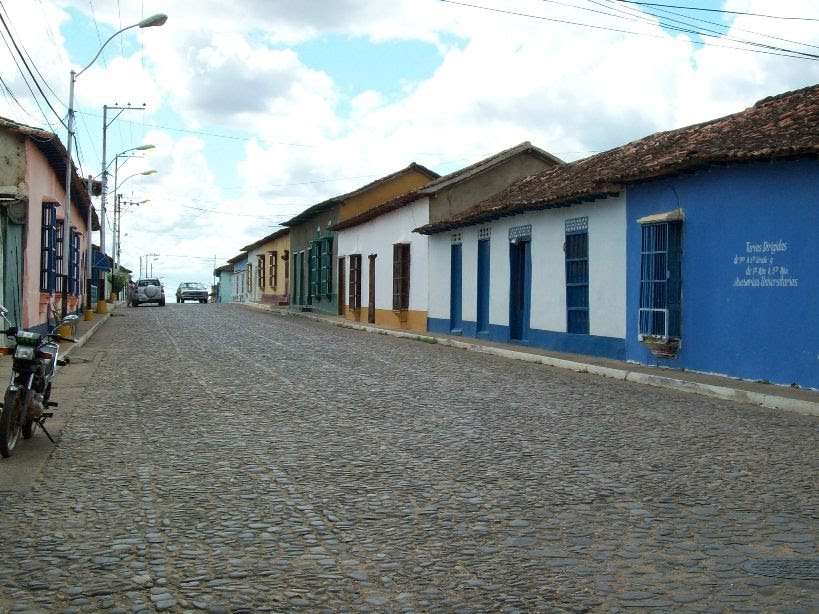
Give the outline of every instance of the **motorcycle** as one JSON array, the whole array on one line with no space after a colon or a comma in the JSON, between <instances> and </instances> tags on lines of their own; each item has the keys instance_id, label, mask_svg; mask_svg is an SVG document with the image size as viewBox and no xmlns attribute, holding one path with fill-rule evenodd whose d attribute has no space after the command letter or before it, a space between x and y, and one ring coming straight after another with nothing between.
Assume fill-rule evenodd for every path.
<instances>
[{"instance_id":1,"label":"motorcycle","mask_svg":"<svg viewBox=\"0 0 819 614\"><path fill-rule=\"evenodd\" d=\"M0 354L13 355L11 379L5 392L0 418L0 454L4 457L10 457L20 438L28 439L33 436L35 428L39 426L53 444L53 439L44 426L44 421L54 415L46 409L59 405L50 399L53 378L57 367L69 364L69 359L59 359L59 341L77 343L76 339L65 337L55 331L58 326L78 320L77 315L68 315L50 332L44 334L18 330L6 316L9 311L0 305L0 315L10 327L0 332L14 338L14 345L0 348Z\"/></svg>"}]
</instances>

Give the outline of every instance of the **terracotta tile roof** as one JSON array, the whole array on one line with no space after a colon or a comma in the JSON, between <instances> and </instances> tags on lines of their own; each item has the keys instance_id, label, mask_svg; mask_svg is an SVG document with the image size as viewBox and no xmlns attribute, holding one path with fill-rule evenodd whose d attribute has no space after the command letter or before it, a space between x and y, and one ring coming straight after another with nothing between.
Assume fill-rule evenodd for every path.
<instances>
[{"instance_id":1,"label":"terracotta tile roof","mask_svg":"<svg viewBox=\"0 0 819 614\"><path fill-rule=\"evenodd\" d=\"M694 172L711 166L764 159L819 155L819 85L764 99L744 111L721 118L671 131L659 132L617 148L571 163L555 167L523 179L494 196L450 219L418 228L416 232L429 235L526 211L565 206L575 203L594 200L619 193L625 185L686 172Z\"/></svg>"},{"instance_id":2,"label":"terracotta tile roof","mask_svg":"<svg viewBox=\"0 0 819 614\"><path fill-rule=\"evenodd\" d=\"M437 178L422 186L351 218L335 225L333 230L340 230L358 225L407 205L422 197L432 195L449 186L478 175L520 154L527 153L555 164L563 164L563 161L551 154L533 145L528 140L510 148L499 152L468 166Z\"/></svg>"},{"instance_id":3,"label":"terracotta tile roof","mask_svg":"<svg viewBox=\"0 0 819 614\"><path fill-rule=\"evenodd\" d=\"M260 246L265 243L281 237L290 233L290 228L284 228L276 231L248 245L241 248L241 251L244 252L250 251Z\"/></svg>"},{"instance_id":4,"label":"terracotta tile roof","mask_svg":"<svg viewBox=\"0 0 819 614\"><path fill-rule=\"evenodd\" d=\"M333 207L378 185L386 182L413 169L432 178L436 178L440 175L421 165L414 162L404 168L380 178L343 195L335 196L310 207L282 224L283 226L290 227L297 226L311 219L316 215Z\"/></svg>"},{"instance_id":5,"label":"terracotta tile roof","mask_svg":"<svg viewBox=\"0 0 819 614\"><path fill-rule=\"evenodd\" d=\"M34 145L38 148L48 161L53 170L60 185L65 189L66 163L68 157L67 150L56 134L42 129L18 123L6 118L0 117L0 130L21 135L31 139ZM78 207L83 219L87 219L87 213L91 203L86 181L78 176L75 166L72 162L72 204ZM92 211L92 230L99 230L99 220L96 211Z\"/></svg>"}]
</instances>

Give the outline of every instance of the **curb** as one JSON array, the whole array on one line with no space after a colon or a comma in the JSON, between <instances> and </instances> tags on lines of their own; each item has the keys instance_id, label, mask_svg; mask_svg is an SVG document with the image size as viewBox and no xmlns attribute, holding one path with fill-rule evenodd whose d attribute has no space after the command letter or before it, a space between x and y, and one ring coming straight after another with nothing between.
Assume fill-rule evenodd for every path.
<instances>
[{"instance_id":1,"label":"curb","mask_svg":"<svg viewBox=\"0 0 819 614\"><path fill-rule=\"evenodd\" d=\"M63 352L61 348L62 357L68 357L76 350L82 347L111 316L112 311L104 314L95 314L95 320L88 330L83 333L78 339L76 343L71 343ZM99 319L96 318L100 315Z\"/></svg>"},{"instance_id":2,"label":"curb","mask_svg":"<svg viewBox=\"0 0 819 614\"><path fill-rule=\"evenodd\" d=\"M274 312L283 315L295 316L331 324L338 327L401 338L405 338L488 354L510 359L549 366L656 387L664 388L742 403L756 405L772 409L790 411L807 415L819 416L819 403L804 400L699 382L695 382L671 377L591 364L529 353L517 350L487 346L474 342L461 341L429 335L422 332L411 332L375 327L348 321L337 321L307 312L299 312L270 305L247 302L239 304L256 310Z\"/></svg>"}]
</instances>

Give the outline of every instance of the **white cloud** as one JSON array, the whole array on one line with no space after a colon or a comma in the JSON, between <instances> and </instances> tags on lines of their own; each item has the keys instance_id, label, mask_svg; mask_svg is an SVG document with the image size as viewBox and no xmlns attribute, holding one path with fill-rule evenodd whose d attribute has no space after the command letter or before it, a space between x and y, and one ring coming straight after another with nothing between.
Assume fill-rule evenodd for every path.
<instances>
[{"instance_id":1,"label":"white cloud","mask_svg":"<svg viewBox=\"0 0 819 614\"><path fill-rule=\"evenodd\" d=\"M124 38L125 57L115 48L82 76L77 98L86 116L113 102L147 103L146 111L120 119L110 130L109 152L149 142L158 145L143 161L161 172L155 177L128 181L153 201L126 214L129 237L122 244L132 258L151 252L166 254L159 262L176 284L182 275L209 280L213 254L225 258L272 231L271 225L325 198L343 193L415 161L445 173L526 139L568 160L649 134L739 111L763 97L819 82L819 63L692 44L684 34L669 35L651 18L646 23L615 22L603 16L537 0L519 0L513 10L542 17L643 32L641 36L475 9L433 0L238 0L144 0L140 4L92 3L82 0L53 0L49 3L14 3L10 8L16 32L64 103L69 66L64 37L69 16L85 15L88 31L112 32L159 11L170 15L164 27L132 31ZM379 42L405 40L434 44L441 53L441 64L423 79L401 80L401 95L377 90L353 91L331 74L308 64L292 46L329 33ZM816 23L736 16L726 19L733 25L732 36L759 39L758 31L789 41L767 41L791 47L798 41L819 45ZM0 62L0 75L32 113L27 118L9 100L0 98L0 113L40 126L43 122L7 54ZM731 10L818 17L813 0L798 0L774 6L764 0L729 0ZM86 123L84 155L92 160L100 146L87 142L98 120L91 116ZM399 76L417 60L410 56L394 60L393 71ZM480 4L508 10L510 2L485 0ZM208 133L233 135L240 140L214 139ZM89 58L71 58L75 69ZM191 136L168 128L199 131Z\"/></svg>"}]
</instances>

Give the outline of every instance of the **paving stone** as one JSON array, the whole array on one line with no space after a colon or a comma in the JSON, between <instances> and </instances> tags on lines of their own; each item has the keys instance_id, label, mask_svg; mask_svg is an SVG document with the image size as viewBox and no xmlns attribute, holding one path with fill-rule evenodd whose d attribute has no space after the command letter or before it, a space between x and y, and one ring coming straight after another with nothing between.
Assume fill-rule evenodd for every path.
<instances>
[{"instance_id":1,"label":"paving stone","mask_svg":"<svg viewBox=\"0 0 819 614\"><path fill-rule=\"evenodd\" d=\"M634 610L759 611L817 611L816 584L809 579L763 577L748 561L790 561L791 569L812 569L816 559L819 499L807 466L819 445L816 418L689 395L433 345L354 331L229 305L140 307L110 319L82 350L104 355L31 491L24 497L4 499L4 555L0 565L0 611L120 612L428 611L581 612ZM54 400L59 400L61 374L55 382Z\"/></svg>"}]
</instances>

